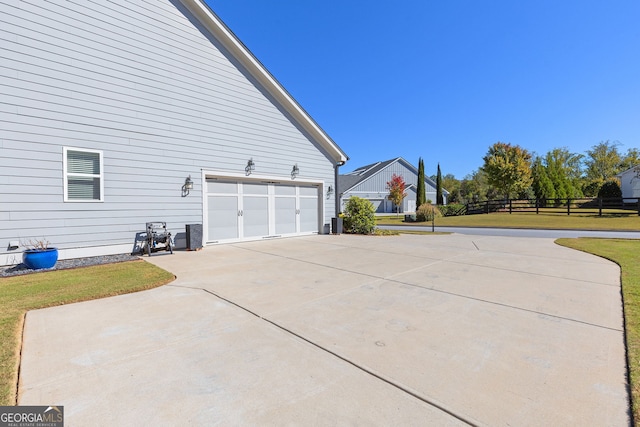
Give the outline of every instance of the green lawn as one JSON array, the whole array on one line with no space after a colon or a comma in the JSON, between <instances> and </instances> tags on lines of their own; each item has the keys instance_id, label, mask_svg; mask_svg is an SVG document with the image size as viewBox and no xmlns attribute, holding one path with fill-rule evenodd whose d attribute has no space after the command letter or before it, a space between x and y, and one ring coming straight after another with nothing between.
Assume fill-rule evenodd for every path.
<instances>
[{"instance_id":1,"label":"green lawn","mask_svg":"<svg viewBox=\"0 0 640 427\"><path fill-rule=\"evenodd\" d=\"M27 311L42 308L145 290L165 284L175 279L172 274L142 260L65 270L51 271L4 278L0 278L0 405L16 405L16 389L24 316Z\"/></svg>"},{"instance_id":2,"label":"green lawn","mask_svg":"<svg viewBox=\"0 0 640 427\"><path fill-rule=\"evenodd\" d=\"M600 217L592 214L582 214L568 215L544 213L538 214L521 212L512 214L504 213L498 213L442 217L435 220L435 226L471 227L531 228L536 229L575 229L598 230L627 230L640 231L640 215L609 215ZM399 217L393 216L376 216L377 225L418 225L431 226L431 222L417 223L405 223L403 214Z\"/></svg>"},{"instance_id":3,"label":"green lawn","mask_svg":"<svg viewBox=\"0 0 640 427\"><path fill-rule=\"evenodd\" d=\"M624 316L628 363L629 369L633 411L633 417L636 425L640 424L640 264L637 259L640 252L640 240L579 238L577 239L559 239L555 242L561 245L587 252L603 257L617 263L621 268L622 293L624 305Z\"/></svg>"}]
</instances>

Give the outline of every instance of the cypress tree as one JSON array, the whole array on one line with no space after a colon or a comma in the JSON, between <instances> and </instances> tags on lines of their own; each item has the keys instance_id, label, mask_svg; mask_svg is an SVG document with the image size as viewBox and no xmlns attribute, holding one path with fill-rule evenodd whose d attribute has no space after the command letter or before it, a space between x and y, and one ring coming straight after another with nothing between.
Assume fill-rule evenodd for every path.
<instances>
[{"instance_id":1,"label":"cypress tree","mask_svg":"<svg viewBox=\"0 0 640 427\"><path fill-rule=\"evenodd\" d=\"M442 178L441 171L439 163L438 163L437 167L436 188L436 205L443 205L444 203L442 188Z\"/></svg>"},{"instance_id":2,"label":"cypress tree","mask_svg":"<svg viewBox=\"0 0 640 427\"><path fill-rule=\"evenodd\" d=\"M425 203L426 203L426 193L425 182L424 165L423 160L420 156L418 167L418 179L416 193L417 193L416 200L416 209Z\"/></svg>"}]
</instances>

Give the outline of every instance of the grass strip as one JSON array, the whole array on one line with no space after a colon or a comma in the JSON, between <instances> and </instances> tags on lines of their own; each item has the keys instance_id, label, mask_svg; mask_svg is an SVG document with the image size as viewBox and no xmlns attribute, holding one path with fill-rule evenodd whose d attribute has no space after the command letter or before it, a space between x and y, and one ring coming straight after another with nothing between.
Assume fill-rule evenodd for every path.
<instances>
[{"instance_id":1,"label":"grass strip","mask_svg":"<svg viewBox=\"0 0 640 427\"><path fill-rule=\"evenodd\" d=\"M470 227L519 228L526 229L570 229L616 231L640 231L640 217L636 215L608 215L600 217L594 214L576 214L568 215L544 213L539 214L518 212L513 214L505 213L498 213L456 216L436 218L435 226ZM403 216L398 217L394 216L376 216L376 225L431 226L431 222L404 222Z\"/></svg>"},{"instance_id":2,"label":"grass strip","mask_svg":"<svg viewBox=\"0 0 640 427\"><path fill-rule=\"evenodd\" d=\"M640 240L587 238L567 239L563 238L555 241L560 245L597 255L617 263L621 268L622 295L624 308L624 317L628 367L634 425L640 425L640 264L637 259L640 252Z\"/></svg>"},{"instance_id":3,"label":"grass strip","mask_svg":"<svg viewBox=\"0 0 640 427\"><path fill-rule=\"evenodd\" d=\"M142 260L63 270L51 271L4 278L0 279L0 406L16 405L16 389L24 315L27 311L54 306L135 292L156 287L170 282L175 278L172 274Z\"/></svg>"}]
</instances>

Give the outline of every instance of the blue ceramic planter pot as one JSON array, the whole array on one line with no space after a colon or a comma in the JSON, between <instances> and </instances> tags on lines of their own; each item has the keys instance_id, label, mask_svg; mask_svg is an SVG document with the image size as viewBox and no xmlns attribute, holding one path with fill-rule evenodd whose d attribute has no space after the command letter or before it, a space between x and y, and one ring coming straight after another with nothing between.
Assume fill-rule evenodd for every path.
<instances>
[{"instance_id":1,"label":"blue ceramic planter pot","mask_svg":"<svg viewBox=\"0 0 640 427\"><path fill-rule=\"evenodd\" d=\"M23 254L23 263L28 267L35 270L39 269L43 269L52 268L56 263L58 259L58 248L50 248L48 249L33 249L25 250Z\"/></svg>"}]
</instances>

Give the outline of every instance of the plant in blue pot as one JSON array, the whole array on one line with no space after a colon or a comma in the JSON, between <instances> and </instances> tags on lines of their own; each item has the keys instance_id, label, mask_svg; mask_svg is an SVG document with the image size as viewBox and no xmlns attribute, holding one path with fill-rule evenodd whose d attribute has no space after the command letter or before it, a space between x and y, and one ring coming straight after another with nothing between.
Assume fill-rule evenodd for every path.
<instances>
[{"instance_id":1,"label":"plant in blue pot","mask_svg":"<svg viewBox=\"0 0 640 427\"><path fill-rule=\"evenodd\" d=\"M36 270L53 268L58 260L58 249L54 247L50 247L50 242L44 238L39 240L31 239L25 244L21 245L27 248L23 253L23 262L28 268Z\"/></svg>"}]
</instances>

